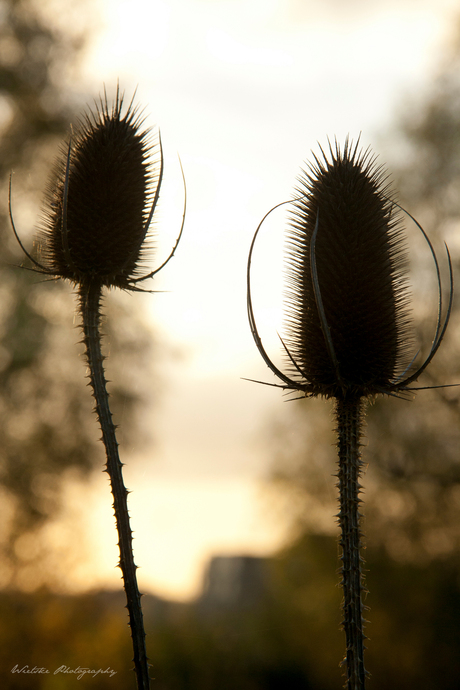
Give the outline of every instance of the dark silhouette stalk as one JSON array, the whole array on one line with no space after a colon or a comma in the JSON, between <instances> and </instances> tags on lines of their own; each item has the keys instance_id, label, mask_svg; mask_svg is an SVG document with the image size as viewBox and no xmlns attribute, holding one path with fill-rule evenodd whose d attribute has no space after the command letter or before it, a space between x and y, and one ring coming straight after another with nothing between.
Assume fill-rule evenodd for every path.
<instances>
[{"instance_id":1,"label":"dark silhouette stalk","mask_svg":"<svg viewBox=\"0 0 460 690\"><path fill-rule=\"evenodd\" d=\"M143 275L141 269L151 244L150 226L156 210L163 174L163 160L160 136L155 147L149 139L149 131L141 128L143 121L131 103L123 115L123 98L117 89L117 96L112 108L102 98L95 112L88 111L67 144L62 150L47 190L36 258L26 251L15 229L10 206L10 217L17 240L36 271L43 274L68 280L78 287L86 353L97 413L107 457L106 470L109 474L119 541L120 561L127 601L134 652L135 671L139 690L149 690L149 678L142 610L132 549L132 535L127 505L127 491L124 485L114 425L111 415L101 352L100 315L102 288L142 291L138 284L156 274L174 254L182 233L185 211L179 236L168 258L155 270ZM156 160L152 162L149 158L155 148Z\"/></svg>"},{"instance_id":2,"label":"dark silhouette stalk","mask_svg":"<svg viewBox=\"0 0 460 690\"><path fill-rule=\"evenodd\" d=\"M439 291L438 319L431 349L424 362L416 366L410 351L412 342L407 279L407 257L399 204L394 200L383 169L377 166L369 151L362 152L347 139L343 148L330 146L330 158L323 151L299 178L300 185L292 204L286 254L286 338L282 342L288 370L283 372L271 360L264 348L256 327L251 296L250 269L255 240L268 213L259 225L250 248L247 273L249 323L257 347L266 364L283 383L274 385L288 391L299 391L302 397L318 396L335 399L338 441L340 511L338 517L341 530L343 606L343 627L346 638L346 664L347 690L364 690L366 674L364 665L363 594L360 517L360 482L361 467L360 442L365 400L381 394L404 398L413 388L408 386L422 374L437 352L447 327L451 310L453 290L450 258L448 254L451 289L447 313L443 321L442 295L439 266L432 246L425 232L412 217L426 239L434 261Z\"/></svg>"},{"instance_id":3,"label":"dark silhouette stalk","mask_svg":"<svg viewBox=\"0 0 460 690\"><path fill-rule=\"evenodd\" d=\"M132 536L127 501L128 492L123 482L122 465L119 456L116 430L110 409L103 363L104 358L101 351L101 337L99 329L102 286L97 280L88 280L79 286L79 299L86 354L90 372L89 376L96 403L95 407L102 433L102 438L106 451L107 460L106 468L110 481L119 542L120 559L119 564L122 574L126 595L134 654L133 658L137 680L138 690L148 690L150 685L141 599L138 587L132 545Z\"/></svg>"},{"instance_id":4,"label":"dark silhouette stalk","mask_svg":"<svg viewBox=\"0 0 460 690\"><path fill-rule=\"evenodd\" d=\"M339 466L338 481L340 510L338 517L341 533L340 539L342 567L341 567L343 595L343 627L346 637L347 690L363 690L365 686L365 675L364 660L363 603L364 582L362 570L360 514L359 507L361 502L359 498L360 489L361 461L360 445L363 411L363 402L359 399L339 399L336 403Z\"/></svg>"}]
</instances>

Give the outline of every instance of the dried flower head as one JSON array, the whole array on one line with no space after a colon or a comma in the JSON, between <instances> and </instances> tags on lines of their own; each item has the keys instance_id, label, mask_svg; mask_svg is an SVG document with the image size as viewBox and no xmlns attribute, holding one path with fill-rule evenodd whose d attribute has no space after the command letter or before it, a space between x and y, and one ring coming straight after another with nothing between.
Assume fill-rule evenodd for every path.
<instances>
[{"instance_id":1,"label":"dried flower head","mask_svg":"<svg viewBox=\"0 0 460 690\"><path fill-rule=\"evenodd\" d=\"M410 338L409 301L406 254L401 225L401 211L386 183L386 175L368 151L361 151L347 139L343 149L330 147L330 158L323 153L301 177L293 204L287 242L286 342L282 341L287 357L290 376L276 367L265 352L255 323L251 300L250 267L254 243L263 221L255 233L248 259L248 312L251 329L257 346L267 365L282 380L281 389L301 391L304 396L322 396L335 399L338 463L339 512L337 516L341 531L341 584L343 591L343 628L346 638L346 688L364 690L366 675L364 663L365 640L363 610L364 577L362 569L360 511L361 441L365 399L378 393L393 395L410 390L408 386L422 373L438 349L448 324L452 302L452 272L449 258L451 289L447 314L442 324L442 295L439 267L433 248L423 229L419 226L432 252L438 278L439 298L438 321L431 351L421 366L414 371L409 355Z\"/></svg>"},{"instance_id":2,"label":"dried flower head","mask_svg":"<svg viewBox=\"0 0 460 690\"><path fill-rule=\"evenodd\" d=\"M115 102L110 108L105 94L93 110L89 110L72 133L69 142L62 149L46 192L41 224L37 240L38 260L25 252L41 272L67 279L78 285L88 281L95 281L104 286L136 290L135 284L153 275L156 271L140 277L141 266L149 249L149 229L157 206L163 174L163 156L160 136L152 143L149 130L143 128L143 120L132 101L123 114L123 97L117 89Z\"/></svg>"},{"instance_id":3,"label":"dried flower head","mask_svg":"<svg viewBox=\"0 0 460 690\"><path fill-rule=\"evenodd\" d=\"M446 318L441 325L441 290L438 264L431 243L422 229L434 258L440 293L440 305L437 328L431 352L423 364L405 377L411 366L409 351L411 347L406 249L401 223L401 210L388 186L386 174L367 150L361 151L347 139L343 149L330 147L330 158L323 152L300 178L294 201L287 241L286 266L287 285L286 296L286 338L283 344L288 358L289 376L275 367L264 350L255 325L250 292L249 270L256 232L250 252L248 268L248 310L252 332L259 350L272 371L284 381L283 388L301 390L307 395L341 398L350 397L356 398L406 390L409 383L414 382L431 360L439 346L447 326L452 302L452 289Z\"/></svg>"},{"instance_id":4,"label":"dried flower head","mask_svg":"<svg viewBox=\"0 0 460 690\"><path fill-rule=\"evenodd\" d=\"M118 90L113 106L109 108L106 95L96 106L96 110L88 112L62 151L46 194L43 217L38 239L38 252L40 261L25 250L14 226L11 209L11 177L9 204L11 222L18 242L34 266L32 270L57 278L68 279L78 287L80 313L90 381L107 458L106 470L110 478L120 555L119 563L126 593L138 688L149 689L150 683L143 617L132 547L132 534L127 500L128 492L124 484L115 426L112 417L104 369L100 328L102 293L105 286L139 291L137 283L156 274L172 257L181 237L185 216L185 208L179 236L168 258L155 270L143 276L139 274L148 244L147 236L158 202L163 173L163 159L160 135L155 146L149 143L148 132L132 101L123 115L123 99ZM156 153L156 160L150 162L152 153Z\"/></svg>"}]
</instances>

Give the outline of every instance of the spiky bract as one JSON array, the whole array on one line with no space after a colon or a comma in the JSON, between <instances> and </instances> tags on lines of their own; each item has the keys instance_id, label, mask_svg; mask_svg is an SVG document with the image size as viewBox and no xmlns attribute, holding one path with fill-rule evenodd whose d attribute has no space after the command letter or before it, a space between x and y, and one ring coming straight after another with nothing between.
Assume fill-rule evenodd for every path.
<instances>
[{"instance_id":1,"label":"spiky bract","mask_svg":"<svg viewBox=\"0 0 460 690\"><path fill-rule=\"evenodd\" d=\"M386 182L385 174L368 151L360 151L346 140L343 150L330 148L330 159L324 154L300 177L287 241L286 345L289 352L291 369L307 381L310 394L341 398L345 396L362 397L394 389L394 380L407 360L409 337L408 292L406 274L406 253L397 210Z\"/></svg>"},{"instance_id":2,"label":"spiky bract","mask_svg":"<svg viewBox=\"0 0 460 690\"><path fill-rule=\"evenodd\" d=\"M145 252L145 243L152 207L156 202L161 178L161 164L154 174L148 161L152 148L148 140L148 130L141 130L143 122L132 102L122 115L123 99L118 93L113 105L110 109L106 98L101 99L95 110L87 112L70 140L70 144L63 148L47 190L39 239L39 255L48 272L77 283L95 279L102 285L128 288L137 275ZM157 150L161 160L161 145Z\"/></svg>"}]
</instances>

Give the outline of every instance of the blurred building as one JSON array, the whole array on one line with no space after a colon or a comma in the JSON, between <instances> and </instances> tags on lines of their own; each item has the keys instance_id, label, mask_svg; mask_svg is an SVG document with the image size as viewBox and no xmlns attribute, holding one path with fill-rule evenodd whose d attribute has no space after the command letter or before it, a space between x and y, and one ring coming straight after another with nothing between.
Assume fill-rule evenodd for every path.
<instances>
[{"instance_id":1,"label":"blurred building","mask_svg":"<svg viewBox=\"0 0 460 690\"><path fill-rule=\"evenodd\" d=\"M205 574L203 592L198 603L205 608L224 607L246 608L256 605L265 598L269 590L269 559L250 556L217 556L212 558Z\"/></svg>"}]
</instances>

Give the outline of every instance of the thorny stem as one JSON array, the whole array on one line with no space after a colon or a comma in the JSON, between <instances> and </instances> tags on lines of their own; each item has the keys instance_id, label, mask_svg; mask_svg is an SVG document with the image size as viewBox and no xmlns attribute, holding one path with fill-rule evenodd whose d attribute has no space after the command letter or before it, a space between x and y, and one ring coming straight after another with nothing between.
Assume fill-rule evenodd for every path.
<instances>
[{"instance_id":1,"label":"thorny stem","mask_svg":"<svg viewBox=\"0 0 460 690\"><path fill-rule=\"evenodd\" d=\"M150 684L149 673L145 642L145 636L141 603L132 548L132 537L127 502L128 492L123 482L122 465L119 456L115 430L110 409L101 349L101 338L99 330L101 294L101 284L96 280L89 280L81 283L79 293L87 360L89 365L91 383L96 404L96 410L102 432L102 439L105 446L107 458L106 470L109 475L114 502L113 504L119 541L120 559L119 565L121 569L125 588L134 653L134 663L138 690L149 690Z\"/></svg>"},{"instance_id":2,"label":"thorny stem","mask_svg":"<svg viewBox=\"0 0 460 690\"><path fill-rule=\"evenodd\" d=\"M363 583L361 548L361 537L359 503L361 465L360 442L363 413L363 402L358 398L348 399L337 399L336 408L339 464L338 485L340 496L340 511L338 515L341 532L340 544L341 548L343 601L343 627L346 637L346 654L347 682L345 687L349 690L364 690L366 673L364 666L364 654L363 609L362 594L366 592Z\"/></svg>"}]
</instances>

